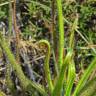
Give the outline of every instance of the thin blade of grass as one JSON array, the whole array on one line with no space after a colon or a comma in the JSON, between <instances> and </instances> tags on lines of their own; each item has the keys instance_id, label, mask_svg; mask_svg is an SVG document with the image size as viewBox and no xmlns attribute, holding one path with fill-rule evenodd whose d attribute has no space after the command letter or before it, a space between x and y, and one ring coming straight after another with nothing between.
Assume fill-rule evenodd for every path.
<instances>
[{"instance_id":1,"label":"thin blade of grass","mask_svg":"<svg viewBox=\"0 0 96 96\"><path fill-rule=\"evenodd\" d=\"M84 87L85 84L92 71L93 71L96 65L96 57L95 57L85 72L79 82L73 94L73 96L78 96L79 91L83 88L81 87Z\"/></svg>"}]
</instances>

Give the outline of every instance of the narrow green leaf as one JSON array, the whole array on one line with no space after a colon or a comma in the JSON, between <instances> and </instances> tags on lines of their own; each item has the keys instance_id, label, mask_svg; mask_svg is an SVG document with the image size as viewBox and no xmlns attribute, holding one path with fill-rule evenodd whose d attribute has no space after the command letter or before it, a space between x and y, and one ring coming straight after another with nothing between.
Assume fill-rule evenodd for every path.
<instances>
[{"instance_id":1,"label":"narrow green leaf","mask_svg":"<svg viewBox=\"0 0 96 96\"><path fill-rule=\"evenodd\" d=\"M85 84L92 71L93 71L96 65L96 57L95 57L85 72L79 82L74 92L73 96L78 96L79 91L83 88L81 87L84 87Z\"/></svg>"},{"instance_id":2,"label":"narrow green leaf","mask_svg":"<svg viewBox=\"0 0 96 96\"><path fill-rule=\"evenodd\" d=\"M73 61L71 62L70 62L68 70L68 79L66 92L65 96L71 96L71 93L74 81L76 75L75 72L75 68L74 61Z\"/></svg>"},{"instance_id":3,"label":"narrow green leaf","mask_svg":"<svg viewBox=\"0 0 96 96\"><path fill-rule=\"evenodd\" d=\"M58 50L58 66L59 68L58 69L60 70L63 64L63 60L64 50L63 52L64 48L64 25L63 18L62 5L62 0L56 0L57 2L58 16L59 23L58 21L59 25L59 38L58 47L59 45Z\"/></svg>"},{"instance_id":4,"label":"narrow green leaf","mask_svg":"<svg viewBox=\"0 0 96 96\"><path fill-rule=\"evenodd\" d=\"M68 65L71 59L72 55L72 51L69 51L65 58L64 63L61 68L61 70L59 76L58 76L56 84L52 94L52 96L59 96L61 93L61 91L63 87L64 79L64 75L66 68Z\"/></svg>"}]
</instances>

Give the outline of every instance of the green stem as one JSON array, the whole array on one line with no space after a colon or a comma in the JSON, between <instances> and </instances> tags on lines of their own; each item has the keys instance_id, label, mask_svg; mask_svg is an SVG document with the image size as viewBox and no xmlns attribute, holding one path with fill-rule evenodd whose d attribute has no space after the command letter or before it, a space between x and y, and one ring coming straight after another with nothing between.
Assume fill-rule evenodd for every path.
<instances>
[{"instance_id":1,"label":"green stem","mask_svg":"<svg viewBox=\"0 0 96 96\"><path fill-rule=\"evenodd\" d=\"M58 55L58 66L59 68L58 69L60 70L63 64L63 55L64 51L63 53L64 45L64 28L63 15L62 8L62 4L61 0L55 0L57 1L58 15L59 23L58 21L59 25L59 41L58 45L59 43L58 52L59 50Z\"/></svg>"},{"instance_id":2,"label":"green stem","mask_svg":"<svg viewBox=\"0 0 96 96\"><path fill-rule=\"evenodd\" d=\"M6 70L6 83L12 94L15 95L16 90L15 89L14 85L10 77L11 71L11 64L8 62ZM9 27L8 40L9 42L7 43L10 43L10 37L11 39L10 35L11 37L12 25L12 8L11 1L9 0Z\"/></svg>"},{"instance_id":3,"label":"green stem","mask_svg":"<svg viewBox=\"0 0 96 96\"><path fill-rule=\"evenodd\" d=\"M57 41L57 34L55 28L55 0L53 0L51 1L52 5L51 3L52 13L52 17L51 15L52 22L51 20L52 24L51 27L52 25L51 29L52 37L52 41L53 51L52 49L54 63L55 65L55 73L58 77L59 72L58 71L57 60L56 59L58 54L56 54L57 52L57 43L56 45Z\"/></svg>"},{"instance_id":4,"label":"green stem","mask_svg":"<svg viewBox=\"0 0 96 96\"><path fill-rule=\"evenodd\" d=\"M65 58L63 66L61 68L60 74L57 80L55 87L53 91L52 96L60 96L63 85L64 81L64 77L65 71L71 59L72 55L72 51L69 51Z\"/></svg>"},{"instance_id":5,"label":"green stem","mask_svg":"<svg viewBox=\"0 0 96 96\"><path fill-rule=\"evenodd\" d=\"M48 41L44 40L40 40L39 43L39 45L45 45L47 48L46 56L45 57L44 64L45 76L48 83L49 90L51 93L52 95L53 87L53 86L51 78L50 70L49 66L50 56L50 45Z\"/></svg>"},{"instance_id":6,"label":"green stem","mask_svg":"<svg viewBox=\"0 0 96 96\"><path fill-rule=\"evenodd\" d=\"M11 68L12 68L10 63L7 64L6 73L6 82L7 86L10 90L11 93L15 96L16 92L15 86L14 85L11 79L11 75L10 77L11 72Z\"/></svg>"}]
</instances>

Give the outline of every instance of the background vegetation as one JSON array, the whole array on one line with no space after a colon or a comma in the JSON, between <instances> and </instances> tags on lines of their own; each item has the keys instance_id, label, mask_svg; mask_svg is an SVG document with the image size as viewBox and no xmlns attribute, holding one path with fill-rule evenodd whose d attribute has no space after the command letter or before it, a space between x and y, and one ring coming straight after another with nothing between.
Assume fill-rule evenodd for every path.
<instances>
[{"instance_id":1,"label":"background vegetation","mask_svg":"<svg viewBox=\"0 0 96 96\"><path fill-rule=\"evenodd\" d=\"M95 67L96 61L96 39L95 41L96 35L96 0L56 0L12 0L14 1L6 0L0 0L0 96L18 96L18 94L21 96L78 96L96 96L96 87L95 89L96 81L96 71Z\"/></svg>"}]
</instances>

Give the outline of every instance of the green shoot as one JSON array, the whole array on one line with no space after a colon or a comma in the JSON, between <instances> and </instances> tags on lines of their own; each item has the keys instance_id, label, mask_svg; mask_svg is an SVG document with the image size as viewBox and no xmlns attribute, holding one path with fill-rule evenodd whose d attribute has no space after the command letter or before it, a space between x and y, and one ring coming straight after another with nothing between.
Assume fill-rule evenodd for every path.
<instances>
[{"instance_id":1,"label":"green shoot","mask_svg":"<svg viewBox=\"0 0 96 96\"><path fill-rule=\"evenodd\" d=\"M49 90L51 93L52 95L53 87L53 86L51 78L49 65L50 55L50 45L48 41L44 40L41 40L37 43L39 43L40 46L41 44L41 48L43 44L44 45L47 47L47 50L44 63L45 76L48 83Z\"/></svg>"}]
</instances>

